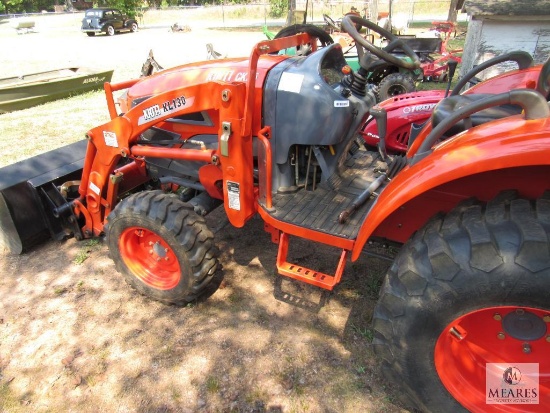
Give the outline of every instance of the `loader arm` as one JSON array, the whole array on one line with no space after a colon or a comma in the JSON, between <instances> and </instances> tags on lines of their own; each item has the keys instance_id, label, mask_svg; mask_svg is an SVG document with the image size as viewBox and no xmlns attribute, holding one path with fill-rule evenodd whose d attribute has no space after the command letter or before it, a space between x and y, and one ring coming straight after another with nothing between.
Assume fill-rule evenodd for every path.
<instances>
[{"instance_id":1,"label":"loader arm","mask_svg":"<svg viewBox=\"0 0 550 413\"><path fill-rule=\"evenodd\" d=\"M244 83L229 83L214 81L208 83L180 88L159 94L137 105L125 114L89 131L87 136L90 141L81 184L79 190L87 211L86 222L83 232L90 231L97 235L101 233L106 216L105 211L113 208L116 201L116 193L108 200L109 186L114 185L113 180L109 180L121 158L129 158L137 162L144 157L163 157L219 164L225 179L230 179L238 183L247 182L240 194L242 205L252 205L253 196L251 155L252 149L251 140L246 144L241 144L241 124L243 119L245 88ZM219 112L219 140L225 137L222 124L229 123L233 125L229 147L231 156L216 156L218 151L205 149L159 148L136 144L138 137L145 131L156 124L169 118L209 109L213 109ZM244 220L236 216L247 216L253 212L251 207L237 212L228 211L231 221ZM143 181L148 179L143 175ZM221 95L229 97L224 99Z\"/></svg>"}]
</instances>

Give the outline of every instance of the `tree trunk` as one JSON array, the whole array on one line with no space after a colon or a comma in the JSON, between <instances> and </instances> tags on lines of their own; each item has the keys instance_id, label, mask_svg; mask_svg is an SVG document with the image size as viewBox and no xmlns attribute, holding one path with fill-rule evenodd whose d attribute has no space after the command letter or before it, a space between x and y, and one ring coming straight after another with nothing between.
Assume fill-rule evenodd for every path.
<instances>
[{"instance_id":1,"label":"tree trunk","mask_svg":"<svg viewBox=\"0 0 550 413\"><path fill-rule=\"evenodd\" d=\"M449 11L447 19L448 21L455 22L457 21L457 5L459 0L451 0L450 5Z\"/></svg>"},{"instance_id":2,"label":"tree trunk","mask_svg":"<svg viewBox=\"0 0 550 413\"><path fill-rule=\"evenodd\" d=\"M289 11L297 10L296 9L296 0L290 0L289 3Z\"/></svg>"}]
</instances>

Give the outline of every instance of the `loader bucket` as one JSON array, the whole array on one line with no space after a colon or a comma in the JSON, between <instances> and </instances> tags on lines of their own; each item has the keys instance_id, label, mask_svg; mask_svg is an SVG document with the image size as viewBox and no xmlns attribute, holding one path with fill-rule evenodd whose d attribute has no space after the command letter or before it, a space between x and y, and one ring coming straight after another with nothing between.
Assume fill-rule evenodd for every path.
<instances>
[{"instance_id":1,"label":"loader bucket","mask_svg":"<svg viewBox=\"0 0 550 413\"><path fill-rule=\"evenodd\" d=\"M66 217L55 216L54 210L65 203L56 186L68 181L78 180L81 176L86 150L87 141L83 140L5 167L0 169L0 248L14 254L20 254L35 245L50 238L59 239L71 236L71 230L67 231Z\"/></svg>"}]
</instances>

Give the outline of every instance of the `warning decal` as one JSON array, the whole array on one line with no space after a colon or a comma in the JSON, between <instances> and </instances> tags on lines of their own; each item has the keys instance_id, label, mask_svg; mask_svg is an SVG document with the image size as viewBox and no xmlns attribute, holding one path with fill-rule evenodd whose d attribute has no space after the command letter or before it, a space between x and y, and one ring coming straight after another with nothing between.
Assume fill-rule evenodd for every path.
<instances>
[{"instance_id":1,"label":"warning decal","mask_svg":"<svg viewBox=\"0 0 550 413\"><path fill-rule=\"evenodd\" d=\"M240 204L240 187L239 183L228 181L227 181L228 203L230 209L239 210L241 209Z\"/></svg>"}]
</instances>

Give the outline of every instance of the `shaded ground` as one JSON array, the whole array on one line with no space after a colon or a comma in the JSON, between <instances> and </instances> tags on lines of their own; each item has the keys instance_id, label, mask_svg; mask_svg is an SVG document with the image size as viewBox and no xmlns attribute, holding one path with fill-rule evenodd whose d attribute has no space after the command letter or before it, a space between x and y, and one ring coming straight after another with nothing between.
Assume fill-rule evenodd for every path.
<instances>
[{"instance_id":1,"label":"shaded ground","mask_svg":"<svg viewBox=\"0 0 550 413\"><path fill-rule=\"evenodd\" d=\"M159 304L139 295L126 284L107 257L106 247L100 243L68 241L62 244L51 242L21 256L2 256L0 265L0 411L91 411L186 412L205 411L360 412L396 412L401 410L391 403L376 369L376 362L370 347L370 321L379 285L387 263L375 258L364 259L348 265L343 281L331 294L275 275L276 246L270 243L259 219L254 219L241 230L227 225L216 234L217 243L222 251L223 274L218 288L210 297L182 308ZM338 253L295 242L291 258L323 271L331 271L336 263ZM208 218L213 228L223 219L217 212Z\"/></svg>"}]
</instances>

